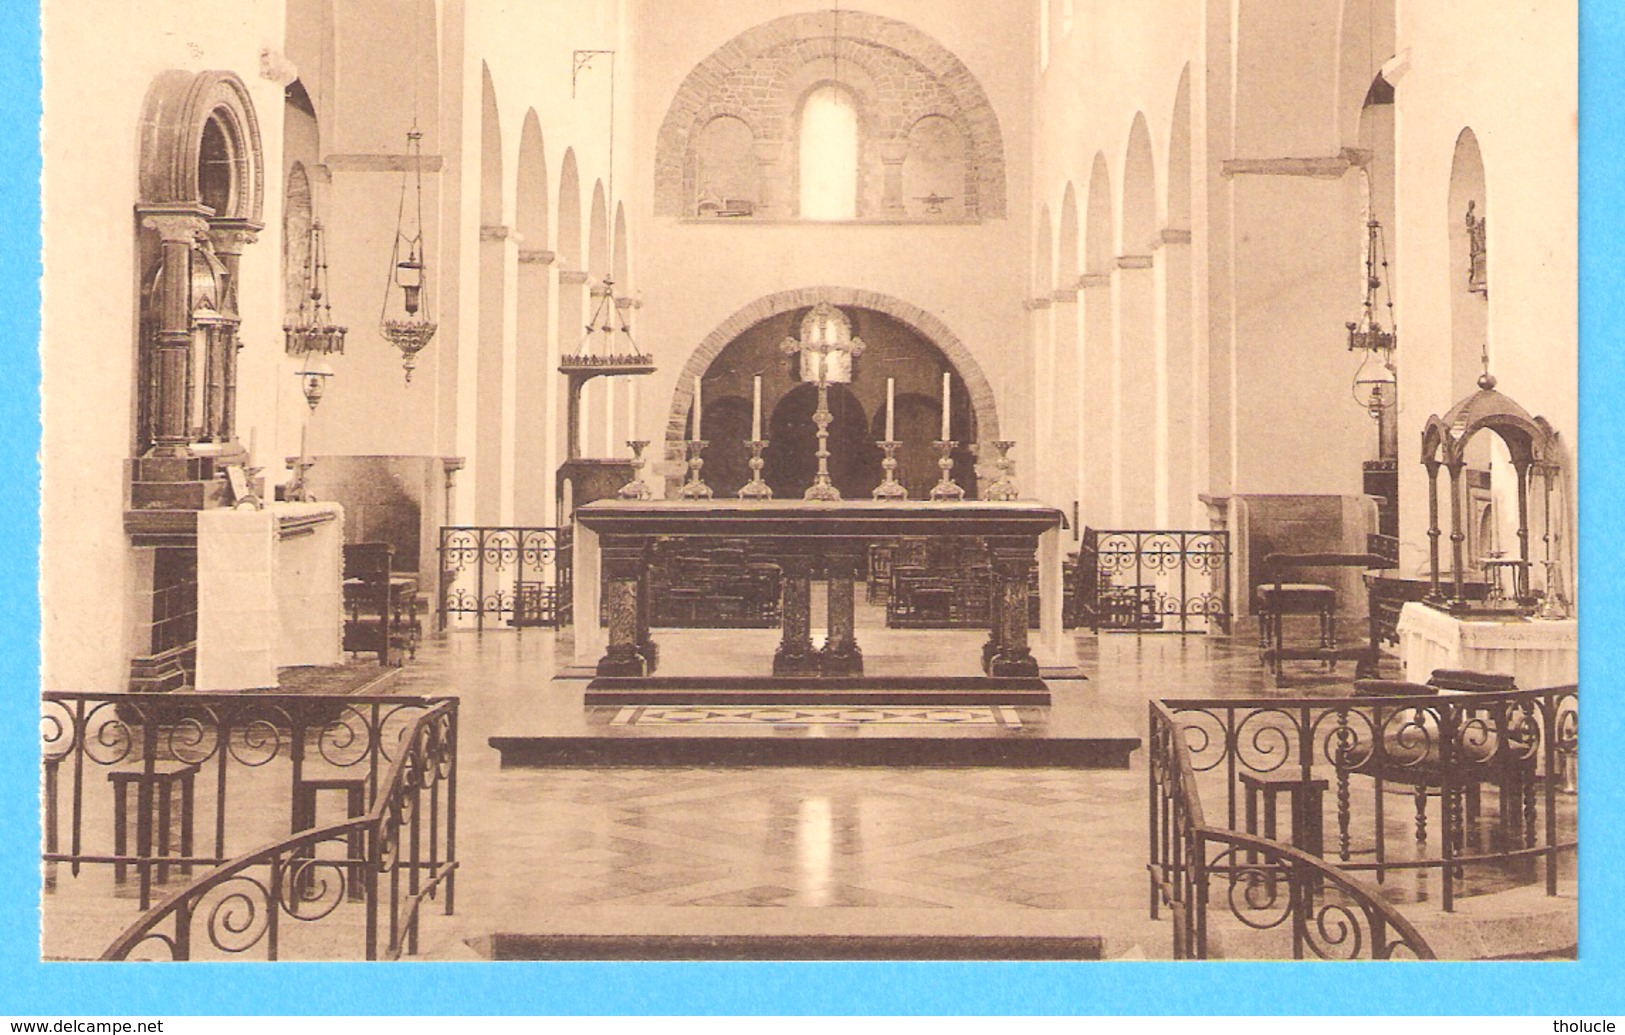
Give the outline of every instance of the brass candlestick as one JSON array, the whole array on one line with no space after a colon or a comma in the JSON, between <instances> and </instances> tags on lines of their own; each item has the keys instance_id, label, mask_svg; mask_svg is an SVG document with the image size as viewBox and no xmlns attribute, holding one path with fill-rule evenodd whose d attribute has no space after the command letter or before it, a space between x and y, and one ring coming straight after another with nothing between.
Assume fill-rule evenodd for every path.
<instances>
[{"instance_id":1,"label":"brass candlestick","mask_svg":"<svg viewBox=\"0 0 1625 1035\"><path fill-rule=\"evenodd\" d=\"M680 497L684 499L710 499L713 495L711 488L703 482L700 472L704 462L701 454L707 444L706 440L691 439L687 442L688 458L687 462L690 473L690 480L681 488Z\"/></svg>"},{"instance_id":2,"label":"brass candlestick","mask_svg":"<svg viewBox=\"0 0 1625 1035\"><path fill-rule=\"evenodd\" d=\"M829 428L833 420L833 415L828 406L828 380L821 374L818 383L817 407L812 417L817 429L818 447L816 453L818 468L814 483L803 493L806 500L837 501L841 499L841 494L831 481L827 462L831 454L828 448Z\"/></svg>"},{"instance_id":3,"label":"brass candlestick","mask_svg":"<svg viewBox=\"0 0 1625 1035\"><path fill-rule=\"evenodd\" d=\"M898 464L895 453L900 443L894 440L884 440L876 443L885 453L881 464L884 474L884 481L872 491L873 498L877 500L907 500L907 492L906 487L896 480L895 474Z\"/></svg>"},{"instance_id":4,"label":"brass candlestick","mask_svg":"<svg viewBox=\"0 0 1625 1035\"><path fill-rule=\"evenodd\" d=\"M944 441L940 440L933 443L941 453L937 463L941 472L941 479L931 490L929 498L934 501L961 501L965 495L964 489L952 480L951 473L954 463L951 452L959 445L957 441Z\"/></svg>"},{"instance_id":5,"label":"brass candlestick","mask_svg":"<svg viewBox=\"0 0 1625 1035\"><path fill-rule=\"evenodd\" d=\"M738 497L742 499L771 499L773 495L771 488L762 480L761 474L764 464L762 453L768 442L764 440L755 439L745 442L751 451L751 457L748 463L752 472L751 480L738 491Z\"/></svg>"},{"instance_id":6,"label":"brass candlestick","mask_svg":"<svg viewBox=\"0 0 1625 1035\"><path fill-rule=\"evenodd\" d=\"M631 464L633 471L632 479L618 490L619 499L642 500L651 498L651 492L647 484L641 477L641 473L646 464L643 454L644 449L649 445L649 440L630 440L626 443L633 453Z\"/></svg>"},{"instance_id":7,"label":"brass candlestick","mask_svg":"<svg viewBox=\"0 0 1625 1035\"><path fill-rule=\"evenodd\" d=\"M982 490L982 499L989 501L1011 501L1018 498L1017 489L1012 477L1013 463L1007 455L1016 443L1008 440L996 440L991 445L999 452L994 464L999 473L997 478Z\"/></svg>"}]
</instances>

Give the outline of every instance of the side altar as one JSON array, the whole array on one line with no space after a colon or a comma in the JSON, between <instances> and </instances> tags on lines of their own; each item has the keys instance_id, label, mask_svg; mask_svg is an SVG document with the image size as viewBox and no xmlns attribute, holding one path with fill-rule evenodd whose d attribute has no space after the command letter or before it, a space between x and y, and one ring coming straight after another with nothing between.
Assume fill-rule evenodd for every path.
<instances>
[{"instance_id":1,"label":"side altar","mask_svg":"<svg viewBox=\"0 0 1625 1035\"><path fill-rule=\"evenodd\" d=\"M1051 658L1059 655L1061 624L1061 511L1029 501L943 501L692 499L661 501L619 499L597 501L578 508L574 589L576 662L595 666L598 676L650 676L659 665L659 647L650 633L649 586L651 544L663 537L722 537L766 543L782 570L782 636L771 665L774 676L861 676L864 658L856 638L854 590L872 542L906 536L976 536L988 543L994 574L989 635L978 668L990 676L1037 677L1040 669L1029 642L1029 578L1036 554L1040 576L1040 646ZM828 582L827 640L820 648L811 643L811 582L821 579ZM600 614L600 583L607 595L608 636L591 617Z\"/></svg>"}]
</instances>

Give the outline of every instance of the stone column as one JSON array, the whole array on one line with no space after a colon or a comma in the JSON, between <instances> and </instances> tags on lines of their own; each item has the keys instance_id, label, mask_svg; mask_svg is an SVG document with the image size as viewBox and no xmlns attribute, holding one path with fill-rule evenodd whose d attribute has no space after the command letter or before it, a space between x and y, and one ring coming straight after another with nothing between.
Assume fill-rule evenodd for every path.
<instances>
[{"instance_id":1,"label":"stone column","mask_svg":"<svg viewBox=\"0 0 1625 1035\"><path fill-rule=\"evenodd\" d=\"M885 218L904 218L906 214L906 202L903 195L903 168L908 148L907 140L882 141L880 147L883 177L882 211Z\"/></svg>"},{"instance_id":2,"label":"stone column","mask_svg":"<svg viewBox=\"0 0 1625 1035\"><path fill-rule=\"evenodd\" d=\"M999 642L997 650L989 659L988 674L995 676L1037 677L1040 669L1028 646L1028 606L1030 573L1037 544L1033 536L998 536L989 538L994 579L993 600L995 635Z\"/></svg>"},{"instance_id":3,"label":"stone column","mask_svg":"<svg viewBox=\"0 0 1625 1035\"><path fill-rule=\"evenodd\" d=\"M810 583L814 560L803 544L789 543L781 550L778 562L783 573L781 606L782 638L774 656L773 673L777 676L816 675L820 673L820 659L810 640Z\"/></svg>"},{"instance_id":4,"label":"stone column","mask_svg":"<svg viewBox=\"0 0 1625 1035\"><path fill-rule=\"evenodd\" d=\"M784 148L783 142L774 140L755 142L754 153L757 165L758 191L755 215L759 217L781 218L789 216L783 203L784 187L784 177L779 168Z\"/></svg>"},{"instance_id":5,"label":"stone column","mask_svg":"<svg viewBox=\"0 0 1625 1035\"><path fill-rule=\"evenodd\" d=\"M190 437L190 397L186 390L191 347L190 276L191 251L198 236L206 230L205 220L191 212L145 213L142 225L159 233L162 252L163 280L157 290L157 333L146 385L139 386L152 399L150 416L153 454L167 456L184 456Z\"/></svg>"},{"instance_id":6,"label":"stone column","mask_svg":"<svg viewBox=\"0 0 1625 1035\"><path fill-rule=\"evenodd\" d=\"M261 226L246 220L214 220L210 227L210 236L216 254L226 271L222 294L222 311L232 317L223 330L224 340L220 343L221 389L217 402L215 431L218 442L236 442L236 407L238 358L241 342L237 335L239 316L238 304L241 256L244 247L255 242Z\"/></svg>"},{"instance_id":7,"label":"stone column","mask_svg":"<svg viewBox=\"0 0 1625 1035\"><path fill-rule=\"evenodd\" d=\"M650 625L651 605L651 577L650 564L640 564L640 576L637 583L637 610L636 639L638 652L644 663L645 674L653 674L658 665L659 647L652 637Z\"/></svg>"},{"instance_id":8,"label":"stone column","mask_svg":"<svg viewBox=\"0 0 1625 1035\"><path fill-rule=\"evenodd\" d=\"M861 675L863 670L862 652L855 639L855 579L863 557L863 544L838 541L826 551L828 636L821 653L821 671L824 676Z\"/></svg>"},{"instance_id":9,"label":"stone column","mask_svg":"<svg viewBox=\"0 0 1625 1035\"><path fill-rule=\"evenodd\" d=\"M608 641L606 652L597 665L597 675L642 677L649 673L640 646L648 626L643 612L640 585L644 579L646 544L640 537L604 536L601 551L603 570L607 585ZM578 615L577 622L596 622L596 615Z\"/></svg>"}]
</instances>

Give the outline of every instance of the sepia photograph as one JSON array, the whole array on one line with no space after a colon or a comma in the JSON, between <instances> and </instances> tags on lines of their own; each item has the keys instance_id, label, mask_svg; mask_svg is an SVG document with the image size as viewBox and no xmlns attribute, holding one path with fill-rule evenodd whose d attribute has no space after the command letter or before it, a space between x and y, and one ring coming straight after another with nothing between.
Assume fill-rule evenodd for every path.
<instances>
[{"instance_id":1,"label":"sepia photograph","mask_svg":"<svg viewBox=\"0 0 1625 1035\"><path fill-rule=\"evenodd\" d=\"M1581 961L1579 791L1580 13L1575 0L232 0L42 0L38 961Z\"/></svg>"}]
</instances>

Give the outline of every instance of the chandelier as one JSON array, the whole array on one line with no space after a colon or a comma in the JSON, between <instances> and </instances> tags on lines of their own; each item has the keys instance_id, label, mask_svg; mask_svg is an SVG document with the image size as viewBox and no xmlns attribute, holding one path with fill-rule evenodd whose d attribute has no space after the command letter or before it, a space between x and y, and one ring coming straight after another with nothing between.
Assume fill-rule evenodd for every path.
<instances>
[{"instance_id":1,"label":"chandelier","mask_svg":"<svg viewBox=\"0 0 1625 1035\"><path fill-rule=\"evenodd\" d=\"M314 219L309 228L299 304L293 323L284 324L286 353L294 355L343 353L347 328L333 323L330 303L327 293L327 267L322 223Z\"/></svg>"},{"instance_id":2,"label":"chandelier","mask_svg":"<svg viewBox=\"0 0 1625 1035\"><path fill-rule=\"evenodd\" d=\"M560 355L560 373L591 376L648 374L655 370L653 356L640 348L632 337L630 327L622 311L631 301L615 295L613 277L605 275L601 288L592 292L597 299L596 309L585 327L585 332L575 352Z\"/></svg>"},{"instance_id":3,"label":"chandelier","mask_svg":"<svg viewBox=\"0 0 1625 1035\"><path fill-rule=\"evenodd\" d=\"M407 158L409 173L403 176L395 237L379 327L381 335L402 352L406 383L410 383L418 354L431 340L437 329L429 302L427 262L423 239L421 134L415 123L407 135ZM413 182L415 203L411 223L407 219L408 177Z\"/></svg>"}]
</instances>

